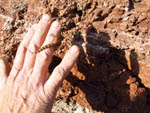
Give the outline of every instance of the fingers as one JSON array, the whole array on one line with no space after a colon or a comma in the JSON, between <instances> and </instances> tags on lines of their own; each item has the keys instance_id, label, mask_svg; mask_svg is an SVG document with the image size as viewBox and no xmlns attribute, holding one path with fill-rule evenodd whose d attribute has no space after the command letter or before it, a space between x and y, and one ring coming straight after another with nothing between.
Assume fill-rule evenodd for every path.
<instances>
[{"instance_id":1,"label":"fingers","mask_svg":"<svg viewBox=\"0 0 150 113\"><path fill-rule=\"evenodd\" d=\"M79 55L79 48L77 46L73 46L67 53L61 63L56 67L52 73L52 74L45 84L44 88L46 95L51 95L51 94L56 92L58 89L60 85L70 71L73 66Z\"/></svg>"},{"instance_id":2,"label":"fingers","mask_svg":"<svg viewBox=\"0 0 150 113\"><path fill-rule=\"evenodd\" d=\"M0 86L5 83L9 74L10 68L8 62L4 59L0 58Z\"/></svg>"},{"instance_id":3,"label":"fingers","mask_svg":"<svg viewBox=\"0 0 150 113\"><path fill-rule=\"evenodd\" d=\"M46 74L51 61L53 55L53 51L54 47L49 47L51 48L46 49L41 52L37 54L35 63L32 75L34 75L30 78L34 80L36 80L34 79L38 80L33 82L45 81L47 78ZM43 45L43 46L45 45L54 43L55 39L56 41L58 37L54 37L57 36L58 36L58 35L60 31L60 24L56 21L54 22L53 22L51 26L47 36Z\"/></svg>"},{"instance_id":4,"label":"fingers","mask_svg":"<svg viewBox=\"0 0 150 113\"><path fill-rule=\"evenodd\" d=\"M33 69L34 64L35 62L36 54L34 54L41 46L43 43L47 34L51 23L51 19L50 16L46 15L44 15L38 24L35 32L32 39L29 44L26 54L24 64L23 69L29 70Z\"/></svg>"},{"instance_id":5,"label":"fingers","mask_svg":"<svg viewBox=\"0 0 150 113\"><path fill-rule=\"evenodd\" d=\"M26 52L26 48L28 47L30 40L31 40L34 33L34 30L36 26L36 25L37 24L33 25L31 29L29 29L29 30L25 36L18 49L16 55L12 69L10 73L9 79L11 80L15 79L18 72L22 69L24 62L24 60Z\"/></svg>"}]
</instances>

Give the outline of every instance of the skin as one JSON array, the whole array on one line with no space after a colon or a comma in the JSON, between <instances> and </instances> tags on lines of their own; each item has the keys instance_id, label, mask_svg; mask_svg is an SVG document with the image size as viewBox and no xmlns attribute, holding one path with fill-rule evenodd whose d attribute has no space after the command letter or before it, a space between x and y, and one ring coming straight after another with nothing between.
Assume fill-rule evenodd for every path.
<instances>
[{"instance_id":1,"label":"skin","mask_svg":"<svg viewBox=\"0 0 150 113\"><path fill-rule=\"evenodd\" d=\"M67 52L62 61L53 71L50 77L48 79L46 75L47 71L52 59L54 48L53 46L48 47L50 48L45 49L40 52L36 53L41 47L48 44L52 43L59 37L53 37L54 35L57 36L59 35L61 25L57 21L53 22L52 21L51 17L47 15L44 15L38 24L34 25L28 32L21 43L18 49L14 63L10 72L7 64L5 60L1 59L0 60L0 113L50 113L50 112L52 108L56 93L61 84L68 74L76 61L79 54L79 48L76 46L74 46ZM32 54L35 53L37 54Z\"/></svg>"}]
</instances>

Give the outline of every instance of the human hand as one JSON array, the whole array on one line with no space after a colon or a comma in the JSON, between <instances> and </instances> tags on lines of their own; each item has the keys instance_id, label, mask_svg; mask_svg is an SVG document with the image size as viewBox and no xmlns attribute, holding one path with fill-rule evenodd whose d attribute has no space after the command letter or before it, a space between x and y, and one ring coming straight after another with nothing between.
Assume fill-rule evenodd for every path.
<instances>
[{"instance_id":1,"label":"human hand","mask_svg":"<svg viewBox=\"0 0 150 113\"><path fill-rule=\"evenodd\" d=\"M38 24L33 26L28 32L21 43L18 49L14 63L10 72L9 74L9 71L5 63L1 58L0 63L0 113L48 113L51 111L56 93L60 85L67 75L71 69L75 62L79 54L79 49L77 46L73 46L67 53L60 64L54 69L50 77L48 79L46 75L47 71L52 59L54 48L55 47L51 47L42 51L37 53L37 52L41 47L42 46L53 43L56 37L53 36L58 36L58 35L60 31L60 25L57 21L53 22L52 22L51 18L47 15L44 15Z\"/></svg>"}]
</instances>

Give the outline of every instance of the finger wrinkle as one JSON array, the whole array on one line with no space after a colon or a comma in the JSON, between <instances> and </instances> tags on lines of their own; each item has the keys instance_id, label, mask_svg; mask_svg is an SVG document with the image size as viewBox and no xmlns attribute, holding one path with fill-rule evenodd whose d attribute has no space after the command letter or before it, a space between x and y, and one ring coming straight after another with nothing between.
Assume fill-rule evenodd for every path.
<instances>
[{"instance_id":1,"label":"finger wrinkle","mask_svg":"<svg viewBox=\"0 0 150 113\"><path fill-rule=\"evenodd\" d=\"M39 44L34 44L36 43L31 41L28 48L27 48L30 52L35 53L36 53L36 50L37 52L40 46L37 45Z\"/></svg>"},{"instance_id":2,"label":"finger wrinkle","mask_svg":"<svg viewBox=\"0 0 150 113\"><path fill-rule=\"evenodd\" d=\"M51 53L52 52L48 49L47 49L42 52L37 54L38 57L36 58L39 58L39 62L47 62L45 61L49 60Z\"/></svg>"}]
</instances>

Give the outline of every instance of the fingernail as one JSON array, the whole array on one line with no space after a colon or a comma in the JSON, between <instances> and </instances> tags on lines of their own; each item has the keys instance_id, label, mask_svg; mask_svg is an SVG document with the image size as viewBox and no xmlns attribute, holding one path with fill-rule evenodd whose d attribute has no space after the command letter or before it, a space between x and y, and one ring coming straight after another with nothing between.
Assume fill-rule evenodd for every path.
<instances>
[{"instance_id":1,"label":"fingernail","mask_svg":"<svg viewBox=\"0 0 150 113\"><path fill-rule=\"evenodd\" d=\"M77 46L73 46L71 49L70 53L71 55L75 55L75 54L79 53L79 48Z\"/></svg>"},{"instance_id":2,"label":"fingernail","mask_svg":"<svg viewBox=\"0 0 150 113\"><path fill-rule=\"evenodd\" d=\"M48 15L43 15L42 20L43 23L48 23L50 20L50 16Z\"/></svg>"},{"instance_id":3,"label":"fingernail","mask_svg":"<svg viewBox=\"0 0 150 113\"><path fill-rule=\"evenodd\" d=\"M60 25L58 21L54 21L51 27L52 27L52 30L56 30L60 28Z\"/></svg>"}]
</instances>

